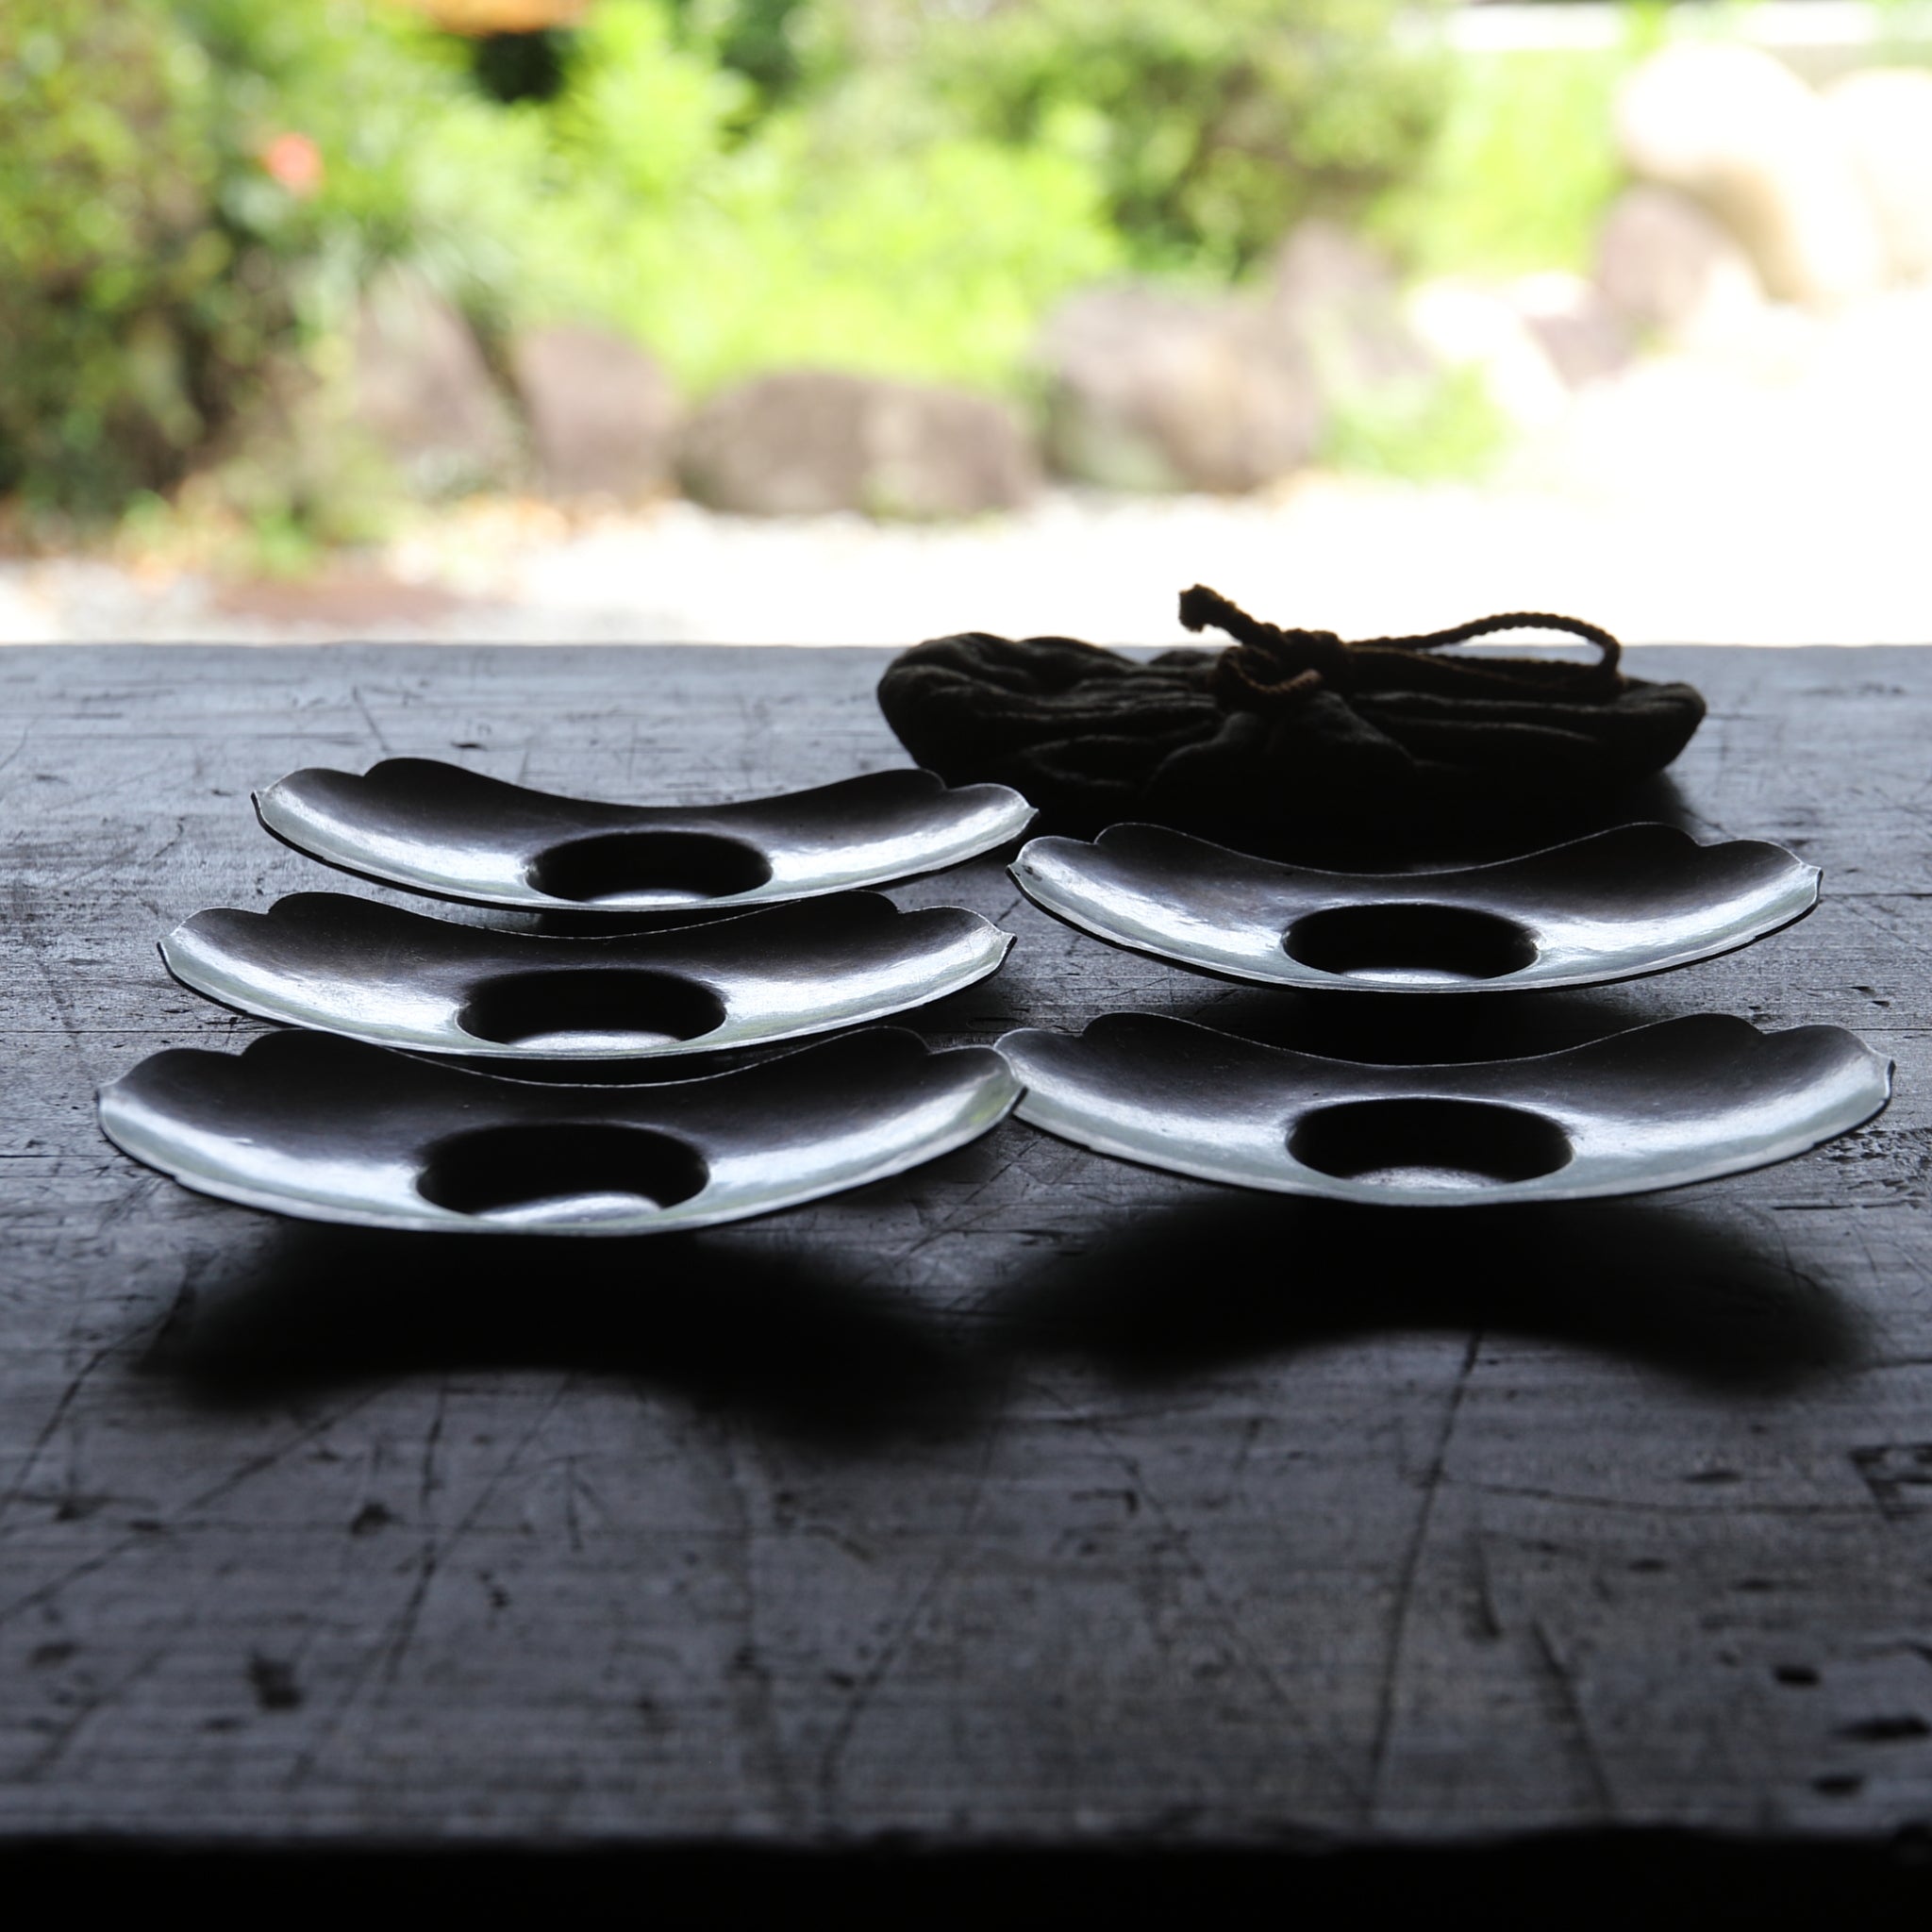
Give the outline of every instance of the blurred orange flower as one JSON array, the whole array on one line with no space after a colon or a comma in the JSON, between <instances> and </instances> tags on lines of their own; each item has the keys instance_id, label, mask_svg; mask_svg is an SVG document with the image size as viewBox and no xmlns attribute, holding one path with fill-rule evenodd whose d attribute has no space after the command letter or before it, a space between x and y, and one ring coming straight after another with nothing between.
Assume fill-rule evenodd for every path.
<instances>
[{"instance_id":1,"label":"blurred orange flower","mask_svg":"<svg viewBox=\"0 0 1932 1932\"><path fill-rule=\"evenodd\" d=\"M308 135L293 131L280 134L267 143L258 156L264 171L293 196L304 199L313 196L322 186L325 172L322 153L317 143Z\"/></svg>"},{"instance_id":2,"label":"blurred orange flower","mask_svg":"<svg viewBox=\"0 0 1932 1932\"><path fill-rule=\"evenodd\" d=\"M586 11L590 0L401 0L403 4L429 16L437 25L453 32L477 36L531 31L575 24Z\"/></svg>"}]
</instances>

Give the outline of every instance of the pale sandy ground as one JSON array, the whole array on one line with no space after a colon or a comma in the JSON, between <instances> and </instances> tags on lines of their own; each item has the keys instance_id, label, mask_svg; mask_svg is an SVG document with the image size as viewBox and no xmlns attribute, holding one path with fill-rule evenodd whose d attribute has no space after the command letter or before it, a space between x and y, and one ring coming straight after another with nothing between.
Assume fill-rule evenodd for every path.
<instances>
[{"instance_id":1,"label":"pale sandy ground","mask_svg":"<svg viewBox=\"0 0 1932 1932\"><path fill-rule=\"evenodd\" d=\"M1722 354L1653 359L1584 391L1560 417L1529 435L1499 476L1478 488L1311 475L1257 500L1120 499L1055 491L1024 514L945 528L889 527L848 517L776 524L714 516L684 504L571 518L542 504L477 501L427 522L328 595L224 587L189 574L82 560L0 561L0 641L386 639L900 644L949 631L1060 632L1115 643L1176 641L1175 592L1200 579L1274 620L1363 636L1433 628L1499 608L1555 608L1591 618L1631 640L1784 644L1932 641L1932 290L1894 294L1828 323L1783 311Z\"/></svg>"}]
</instances>

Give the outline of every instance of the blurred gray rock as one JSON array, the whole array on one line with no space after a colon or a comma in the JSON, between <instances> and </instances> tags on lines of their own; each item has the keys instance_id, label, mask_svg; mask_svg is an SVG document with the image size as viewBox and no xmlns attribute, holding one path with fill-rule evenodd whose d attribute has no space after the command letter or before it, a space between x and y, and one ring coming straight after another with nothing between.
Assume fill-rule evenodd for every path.
<instances>
[{"instance_id":1,"label":"blurred gray rock","mask_svg":"<svg viewBox=\"0 0 1932 1932\"><path fill-rule=\"evenodd\" d=\"M1932 275L1932 72L1893 67L1855 73L1835 83L1825 94L1826 107L1871 198L1894 279L1911 282Z\"/></svg>"},{"instance_id":2,"label":"blurred gray rock","mask_svg":"<svg viewBox=\"0 0 1932 1932\"><path fill-rule=\"evenodd\" d=\"M459 312L415 275L397 268L379 276L363 297L352 331L354 419L377 443L411 489L425 495L444 495L512 481L522 466L522 444L513 411L492 379L474 334Z\"/></svg>"},{"instance_id":3,"label":"blurred gray rock","mask_svg":"<svg viewBox=\"0 0 1932 1932\"><path fill-rule=\"evenodd\" d=\"M1687 192L1707 207L1745 249L1768 292L1779 299L1818 307L1831 307L1871 291L1883 280L1884 258L1877 220L1832 116L1822 100L1771 54L1742 44L1684 43L1668 47L1636 68L1620 89L1615 113L1623 158L1639 179Z\"/></svg>"},{"instance_id":4,"label":"blurred gray rock","mask_svg":"<svg viewBox=\"0 0 1932 1932\"><path fill-rule=\"evenodd\" d=\"M1296 227L1276 256L1266 300L1270 319L1305 353L1324 397L1331 398L1425 379L1435 372L1433 359L1404 314L1402 290L1393 264L1381 253L1331 222L1311 219Z\"/></svg>"},{"instance_id":5,"label":"blurred gray rock","mask_svg":"<svg viewBox=\"0 0 1932 1932\"><path fill-rule=\"evenodd\" d=\"M670 484L675 471L680 404L668 376L652 358L624 337L583 326L552 326L522 335L513 345L512 365L541 480L550 492L564 497L603 496L627 501L659 492Z\"/></svg>"},{"instance_id":6,"label":"blurred gray rock","mask_svg":"<svg viewBox=\"0 0 1932 1932\"><path fill-rule=\"evenodd\" d=\"M1717 340L1747 324L1762 308L1763 295L1756 272L1741 247L1704 207L1671 190L1640 185L1624 192L1610 208L1598 235L1594 276L1607 303L1637 328L1686 344Z\"/></svg>"},{"instance_id":7,"label":"blurred gray rock","mask_svg":"<svg viewBox=\"0 0 1932 1932\"><path fill-rule=\"evenodd\" d=\"M1091 291L1071 299L1047 321L1037 349L1046 392L1047 458L1059 474L1106 488L1127 491L1231 493L1250 491L1302 467L1313 453L1324 422L1319 388L1307 353L1266 305L1207 300L1135 285Z\"/></svg>"},{"instance_id":8,"label":"blurred gray rock","mask_svg":"<svg viewBox=\"0 0 1932 1932\"><path fill-rule=\"evenodd\" d=\"M1317 218L1302 222L1279 247L1270 276L1270 297L1285 313L1300 316L1330 309L1379 308L1397 298L1398 281L1388 257L1334 222Z\"/></svg>"},{"instance_id":9,"label":"blurred gray rock","mask_svg":"<svg viewBox=\"0 0 1932 1932\"><path fill-rule=\"evenodd\" d=\"M1594 283L1574 275L1551 272L1523 277L1509 290L1511 303L1562 380L1573 390L1615 375L1631 361L1633 348L1630 326Z\"/></svg>"},{"instance_id":10,"label":"blurred gray rock","mask_svg":"<svg viewBox=\"0 0 1932 1932\"><path fill-rule=\"evenodd\" d=\"M719 394L690 418L680 441L679 474L691 498L714 509L763 516L821 514L843 510L910 520L959 517L1022 506L1037 489L1039 465L1014 412L989 397L936 387L888 381L828 371L802 370L767 375Z\"/></svg>"}]
</instances>

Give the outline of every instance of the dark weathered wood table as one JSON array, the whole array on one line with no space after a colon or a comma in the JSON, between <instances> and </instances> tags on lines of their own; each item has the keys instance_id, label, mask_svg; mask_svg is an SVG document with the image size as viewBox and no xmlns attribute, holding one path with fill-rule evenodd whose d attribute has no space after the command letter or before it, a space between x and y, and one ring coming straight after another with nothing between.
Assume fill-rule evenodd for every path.
<instances>
[{"instance_id":1,"label":"dark weathered wood table","mask_svg":"<svg viewBox=\"0 0 1932 1932\"><path fill-rule=\"evenodd\" d=\"M1792 1164L1655 1199L1537 1211L1377 1215L1251 1197L1103 1160L1017 1124L904 1179L766 1222L659 1243L440 1241L290 1224L192 1195L119 1156L96 1133L94 1086L161 1045L237 1046L256 1029L172 984L153 941L190 911L346 884L261 834L248 792L293 766L426 754L552 789L649 800L771 791L904 760L871 702L878 652L371 649L25 649L0 654L0 825L6 852L0 1169L0 1840L296 1844L1434 1845L1541 1831L1673 1826L1765 1844L1885 1840L1932 1824L1932 1222L1928 1222L1932 651L1651 651L1637 668L1702 684L1713 714L1679 767L1676 809L1696 832L1775 837L1824 867L1825 901L1812 919L1740 955L1624 989L1399 1014L1229 988L1127 958L1038 915L991 859L895 891L901 902L973 905L1020 935L1001 976L924 1016L929 1035L974 1040L1131 1005L1390 1058L1533 1050L1690 1009L1849 1025L1897 1058L1898 1097L1875 1124Z\"/></svg>"}]
</instances>

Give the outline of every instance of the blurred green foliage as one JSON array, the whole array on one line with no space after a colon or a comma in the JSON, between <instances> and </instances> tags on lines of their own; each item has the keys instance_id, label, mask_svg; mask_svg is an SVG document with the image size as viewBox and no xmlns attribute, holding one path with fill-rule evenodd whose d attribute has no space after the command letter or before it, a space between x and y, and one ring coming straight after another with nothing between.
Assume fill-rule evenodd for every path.
<instances>
[{"instance_id":1,"label":"blurred green foliage","mask_svg":"<svg viewBox=\"0 0 1932 1932\"><path fill-rule=\"evenodd\" d=\"M1041 311L1063 291L1113 271L1124 259L1091 171L1076 157L1046 144L997 140L934 116L902 73L857 64L821 81L808 97L757 111L753 83L653 5L607 5L579 32L569 90L549 109L514 108L499 136L519 143L523 165L496 172L495 229L517 235L524 267L511 301L520 320L569 313L606 319L646 341L685 385L699 391L749 370L782 362L853 363L882 373L1000 384L1012 379Z\"/></svg>"},{"instance_id":2,"label":"blurred green foliage","mask_svg":"<svg viewBox=\"0 0 1932 1932\"><path fill-rule=\"evenodd\" d=\"M216 182L208 66L156 9L95 6L94 0L16 0L0 21L0 335L9 364L0 384L0 489L22 483L52 497L116 493L170 472L201 436L220 386L197 382L197 361L213 373L259 304L251 265L214 223Z\"/></svg>"},{"instance_id":3,"label":"blurred green foliage","mask_svg":"<svg viewBox=\"0 0 1932 1932\"><path fill-rule=\"evenodd\" d=\"M933 96L963 113L971 125L1010 142L1042 141L1081 153L1098 169L1111 217L1141 266L1237 274L1257 260L1305 214L1352 215L1407 174L1424 154L1440 115L1446 68L1414 41L1395 35L1399 0L1027 0L1027 4L922 9L936 16L919 42L916 65Z\"/></svg>"},{"instance_id":4,"label":"blurred green foliage","mask_svg":"<svg viewBox=\"0 0 1932 1932\"><path fill-rule=\"evenodd\" d=\"M1636 57L1635 31L1628 53L1542 51L1467 56L1460 59L1439 135L1415 168L1369 211L1368 225L1412 267L1423 272L1505 275L1544 269L1588 270L1597 222L1624 181L1613 141L1612 102L1618 85Z\"/></svg>"},{"instance_id":5,"label":"blurred green foliage","mask_svg":"<svg viewBox=\"0 0 1932 1932\"><path fill-rule=\"evenodd\" d=\"M1603 118L1605 78L1585 63L1451 68L1417 35L1394 31L1399 0L601 0L577 27L522 43L461 42L389 0L0 0L0 493L79 513L152 501L198 466L224 465L236 511L267 531L354 532L382 493L344 401L345 333L360 291L384 265L401 261L465 309L493 353L518 326L559 319L603 321L636 336L694 393L757 369L814 361L1021 391L1037 323L1064 291L1128 271L1227 282L1257 267L1303 214L1361 215L1422 266L1545 266L1572 259L1611 177L1577 126ZM1417 401L1396 419L1345 423L1337 450L1375 465L1482 440L1472 409Z\"/></svg>"},{"instance_id":6,"label":"blurred green foliage","mask_svg":"<svg viewBox=\"0 0 1932 1932\"><path fill-rule=\"evenodd\" d=\"M406 19L340 0L277 9L244 0L8 0L0 17L0 334L8 356L0 385L0 490L16 487L31 503L91 512L173 482L258 399L281 353L335 325L372 269L392 255L438 253L421 218L417 129L488 116L453 64L427 56L425 35Z\"/></svg>"},{"instance_id":7,"label":"blurred green foliage","mask_svg":"<svg viewBox=\"0 0 1932 1932\"><path fill-rule=\"evenodd\" d=\"M807 83L812 70L813 0L667 0L671 15L682 42L707 44L719 63L752 83L759 108L770 108L796 93Z\"/></svg>"}]
</instances>

